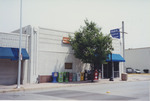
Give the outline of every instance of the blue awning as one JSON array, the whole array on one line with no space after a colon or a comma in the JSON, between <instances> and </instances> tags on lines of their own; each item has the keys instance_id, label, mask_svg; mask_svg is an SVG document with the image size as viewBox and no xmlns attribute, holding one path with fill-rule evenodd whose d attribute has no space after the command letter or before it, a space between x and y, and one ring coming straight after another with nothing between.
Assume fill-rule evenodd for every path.
<instances>
[{"instance_id":1,"label":"blue awning","mask_svg":"<svg viewBox=\"0 0 150 101\"><path fill-rule=\"evenodd\" d=\"M11 59L14 60L18 60L19 56L18 57L19 51L19 49L17 48L11 48L13 53L15 57L16 58ZM22 48L22 52L21 50L22 54L22 58L23 60L28 59L29 59L29 56L26 50L27 49Z\"/></svg>"},{"instance_id":2,"label":"blue awning","mask_svg":"<svg viewBox=\"0 0 150 101\"><path fill-rule=\"evenodd\" d=\"M112 54L112 61L114 62L125 62L125 59L119 54ZM111 60L111 54L109 54L108 57L109 58L105 60L108 62L110 62Z\"/></svg>"},{"instance_id":3,"label":"blue awning","mask_svg":"<svg viewBox=\"0 0 150 101\"><path fill-rule=\"evenodd\" d=\"M18 60L19 49L17 48L12 48L4 47L0 47L0 59L5 59ZM29 59L29 56L26 50L27 49L22 48L22 58L23 60L28 59Z\"/></svg>"},{"instance_id":4,"label":"blue awning","mask_svg":"<svg viewBox=\"0 0 150 101\"><path fill-rule=\"evenodd\" d=\"M4 47L0 47L0 59L13 59L15 57L11 49L12 48Z\"/></svg>"}]
</instances>

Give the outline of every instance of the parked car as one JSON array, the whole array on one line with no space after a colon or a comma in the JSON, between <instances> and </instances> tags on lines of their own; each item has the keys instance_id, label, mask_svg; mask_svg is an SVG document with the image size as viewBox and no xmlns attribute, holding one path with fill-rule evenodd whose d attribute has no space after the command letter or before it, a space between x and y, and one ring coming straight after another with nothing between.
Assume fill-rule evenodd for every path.
<instances>
[{"instance_id":1,"label":"parked car","mask_svg":"<svg viewBox=\"0 0 150 101\"><path fill-rule=\"evenodd\" d=\"M138 69L134 69L134 72L140 74L142 72Z\"/></svg>"},{"instance_id":2,"label":"parked car","mask_svg":"<svg viewBox=\"0 0 150 101\"><path fill-rule=\"evenodd\" d=\"M143 69L144 73L149 73L149 69Z\"/></svg>"},{"instance_id":3,"label":"parked car","mask_svg":"<svg viewBox=\"0 0 150 101\"><path fill-rule=\"evenodd\" d=\"M131 67L127 67L129 68L126 68L126 73L134 73L134 71Z\"/></svg>"}]
</instances>

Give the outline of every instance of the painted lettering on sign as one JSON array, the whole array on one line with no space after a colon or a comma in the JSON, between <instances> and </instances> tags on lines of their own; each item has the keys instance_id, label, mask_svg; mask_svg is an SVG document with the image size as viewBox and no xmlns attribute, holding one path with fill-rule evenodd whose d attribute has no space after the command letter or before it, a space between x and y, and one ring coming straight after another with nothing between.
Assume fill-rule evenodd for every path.
<instances>
[{"instance_id":1,"label":"painted lettering on sign","mask_svg":"<svg viewBox=\"0 0 150 101\"><path fill-rule=\"evenodd\" d=\"M71 43L69 41L69 37L63 37L63 43L67 44Z\"/></svg>"},{"instance_id":2,"label":"painted lettering on sign","mask_svg":"<svg viewBox=\"0 0 150 101\"><path fill-rule=\"evenodd\" d=\"M110 30L110 33L113 38L117 38L120 39L120 33L119 29L112 29L114 30Z\"/></svg>"}]
</instances>

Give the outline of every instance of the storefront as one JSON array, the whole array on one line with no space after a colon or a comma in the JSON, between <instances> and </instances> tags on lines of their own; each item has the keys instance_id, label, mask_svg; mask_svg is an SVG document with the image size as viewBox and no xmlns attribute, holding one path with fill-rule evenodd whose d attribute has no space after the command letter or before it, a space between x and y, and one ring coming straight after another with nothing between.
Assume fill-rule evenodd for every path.
<instances>
[{"instance_id":1,"label":"storefront","mask_svg":"<svg viewBox=\"0 0 150 101\"><path fill-rule=\"evenodd\" d=\"M18 60L19 48L18 50L19 42L19 34L17 33L6 33L0 32L0 85L6 85L15 84L17 83L18 69ZM27 46L27 35L23 35L22 38L22 61L21 68L22 66L21 71L21 83L25 82L24 81L24 76L25 78L24 74L26 73L25 69L26 70L28 66L27 67L27 62L29 58L29 55L27 51L28 47Z\"/></svg>"},{"instance_id":2,"label":"storefront","mask_svg":"<svg viewBox=\"0 0 150 101\"><path fill-rule=\"evenodd\" d=\"M16 84L17 82L18 66L18 60L17 62L18 58L18 55L19 49L17 48L1 47L0 48L0 84ZM27 49L22 49L22 71L23 69L23 65L25 60L30 58L29 57L29 56L26 50ZM22 72L23 74L23 71ZM22 80L21 81L22 83Z\"/></svg>"},{"instance_id":3,"label":"storefront","mask_svg":"<svg viewBox=\"0 0 150 101\"><path fill-rule=\"evenodd\" d=\"M103 78L109 78L113 76L114 78L119 77L120 77L120 68L122 68L118 65L120 65L120 62L125 62L124 58L119 54L112 54L112 57L111 54L109 54L107 61L106 59L107 63L108 64L104 64L103 67Z\"/></svg>"}]
</instances>

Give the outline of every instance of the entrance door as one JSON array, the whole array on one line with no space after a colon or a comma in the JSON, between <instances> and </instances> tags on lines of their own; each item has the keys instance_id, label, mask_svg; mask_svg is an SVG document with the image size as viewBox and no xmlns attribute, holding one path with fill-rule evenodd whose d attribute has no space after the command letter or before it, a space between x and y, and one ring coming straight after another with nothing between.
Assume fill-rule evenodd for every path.
<instances>
[{"instance_id":1,"label":"entrance door","mask_svg":"<svg viewBox=\"0 0 150 101\"><path fill-rule=\"evenodd\" d=\"M108 62L108 64L104 64L104 69L103 67L104 73L104 78L110 78L112 74L112 67L111 62Z\"/></svg>"},{"instance_id":2,"label":"entrance door","mask_svg":"<svg viewBox=\"0 0 150 101\"><path fill-rule=\"evenodd\" d=\"M119 77L119 62L114 62L114 77Z\"/></svg>"},{"instance_id":3,"label":"entrance door","mask_svg":"<svg viewBox=\"0 0 150 101\"><path fill-rule=\"evenodd\" d=\"M109 64L104 64L104 69L103 67L104 73L103 71L104 75L104 78L110 78L112 75L112 63L110 62L107 63ZM114 65L114 77L119 77L119 62L115 62L113 63Z\"/></svg>"}]
</instances>

